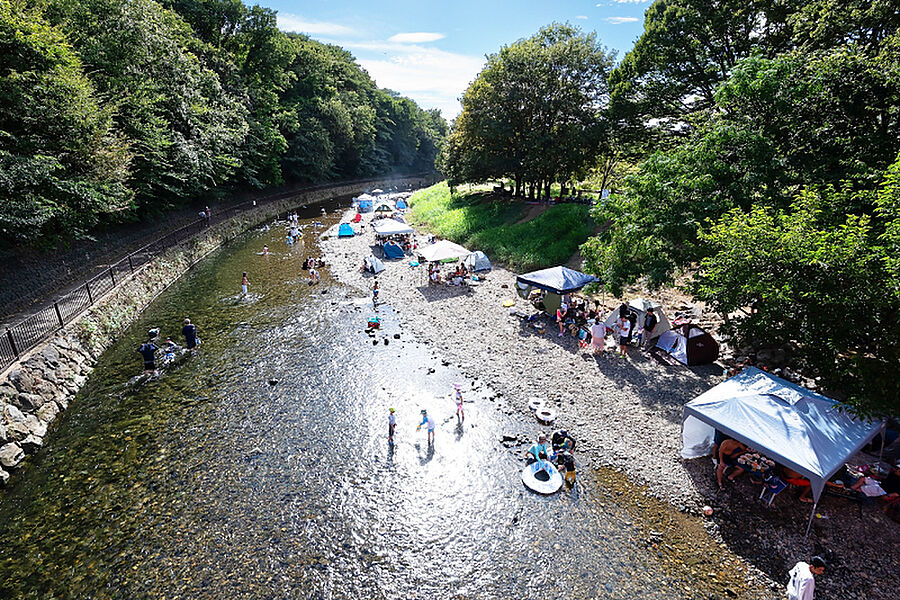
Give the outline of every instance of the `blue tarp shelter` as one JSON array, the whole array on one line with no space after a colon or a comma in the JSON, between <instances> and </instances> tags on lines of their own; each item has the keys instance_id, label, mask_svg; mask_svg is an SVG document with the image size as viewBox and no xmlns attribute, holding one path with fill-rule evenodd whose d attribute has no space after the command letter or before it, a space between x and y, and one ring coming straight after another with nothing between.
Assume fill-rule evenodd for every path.
<instances>
[{"instance_id":1,"label":"blue tarp shelter","mask_svg":"<svg viewBox=\"0 0 900 600\"><path fill-rule=\"evenodd\" d=\"M714 430L717 429L809 479L814 497L813 515L825 487L825 482L851 458L885 428L885 422L860 420L839 409L838 402L756 368L751 367L707 391L685 405L682 432L683 442L682 457L693 458L710 454L713 446Z\"/></svg>"},{"instance_id":2,"label":"blue tarp shelter","mask_svg":"<svg viewBox=\"0 0 900 600\"><path fill-rule=\"evenodd\" d=\"M402 198L398 199L395 205L396 209L400 210L404 210L408 208L408 206Z\"/></svg>"},{"instance_id":3,"label":"blue tarp shelter","mask_svg":"<svg viewBox=\"0 0 900 600\"><path fill-rule=\"evenodd\" d=\"M355 235L355 231L349 223L344 223L340 225L338 233L338 237L352 237Z\"/></svg>"},{"instance_id":4,"label":"blue tarp shelter","mask_svg":"<svg viewBox=\"0 0 900 600\"><path fill-rule=\"evenodd\" d=\"M395 259L399 258L403 258L405 254L400 246L392 243L386 243L383 247L385 257Z\"/></svg>"},{"instance_id":5,"label":"blue tarp shelter","mask_svg":"<svg viewBox=\"0 0 900 600\"><path fill-rule=\"evenodd\" d=\"M540 289L557 294L563 294L576 291L593 282L597 281L595 277L563 266L558 266L517 276L517 282L522 285Z\"/></svg>"}]
</instances>

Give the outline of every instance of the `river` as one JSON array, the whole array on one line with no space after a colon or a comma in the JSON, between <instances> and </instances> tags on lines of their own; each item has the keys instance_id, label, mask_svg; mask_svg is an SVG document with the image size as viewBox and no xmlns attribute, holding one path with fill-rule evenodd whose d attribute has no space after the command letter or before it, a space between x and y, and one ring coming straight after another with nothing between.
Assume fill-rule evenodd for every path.
<instances>
[{"instance_id":1,"label":"river","mask_svg":"<svg viewBox=\"0 0 900 600\"><path fill-rule=\"evenodd\" d=\"M662 574L657 554L640 541L631 515L621 506L600 499L594 478L582 476L575 488L544 498L527 491L520 481L521 449L508 450L499 443L504 432L538 431L491 400L492 391L464 377L397 326L391 306L379 309L386 328L373 339L364 332L372 301L324 276L321 284L309 287L300 261L318 253L313 220L336 223L335 202L326 216L311 208L304 213L303 244L287 247L282 226L246 234L210 257L172 285L102 357L89 382L58 421L42 449L0 498L0 597L36 598L681 598L687 596ZM142 368L135 349L153 326L176 338L184 316L196 322L203 344L192 358L139 387L127 388L124 383ZM422 407L438 418L436 441L431 447L416 427ZM454 382L461 383L467 401L465 422L456 421L451 393ZM386 441L388 407L398 409L396 444L391 450ZM250 295L240 296L241 272L249 272Z\"/></svg>"}]
</instances>

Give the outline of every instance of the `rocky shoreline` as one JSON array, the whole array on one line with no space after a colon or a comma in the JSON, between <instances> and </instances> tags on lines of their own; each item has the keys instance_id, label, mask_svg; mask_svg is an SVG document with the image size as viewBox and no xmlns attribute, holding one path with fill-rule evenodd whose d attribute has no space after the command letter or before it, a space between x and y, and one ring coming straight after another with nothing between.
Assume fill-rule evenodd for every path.
<instances>
[{"instance_id":1,"label":"rocky shoreline","mask_svg":"<svg viewBox=\"0 0 900 600\"><path fill-rule=\"evenodd\" d=\"M703 505L713 505L716 514L705 522L706 530L747 562L747 576L778 593L792 564L814 553L826 554L834 566L817 587L817 598L892 598L900 583L893 556L900 545L900 527L888 520L874 505L863 507L859 518L852 502L823 501L810 538L802 539L809 507L789 497L779 498L777 509L767 509L755 500L759 489L742 480L723 493L718 493L710 458L686 461L680 457L682 405L723 380L721 367L686 368L661 365L631 348L627 359L610 352L597 357L580 350L576 338L559 337L551 323L542 336L502 305L510 299L521 314L537 312L515 293L515 274L497 266L473 289L448 286L428 286L424 267L410 267L408 258L385 262L386 270L378 275L379 301L393 305L402 324L439 356L456 365L477 385L489 386L502 409L532 415L527 400L538 396L559 413L555 425L567 428L579 441L579 457L583 464L603 465L620 471L651 494L687 514L700 515ZM373 275L359 271L364 258L373 252L375 240L369 213L357 227L361 235L338 239L331 229L323 235L322 246L331 276L371 297ZM424 235L417 235L420 246L426 243Z\"/></svg>"}]
</instances>

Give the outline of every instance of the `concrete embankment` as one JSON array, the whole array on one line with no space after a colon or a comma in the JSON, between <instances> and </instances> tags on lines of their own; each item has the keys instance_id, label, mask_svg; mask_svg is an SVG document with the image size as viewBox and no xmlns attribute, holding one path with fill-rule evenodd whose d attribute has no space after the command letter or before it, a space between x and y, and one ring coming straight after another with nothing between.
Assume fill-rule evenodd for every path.
<instances>
[{"instance_id":1,"label":"concrete embankment","mask_svg":"<svg viewBox=\"0 0 900 600\"><path fill-rule=\"evenodd\" d=\"M10 472L19 467L43 445L48 429L61 411L65 410L86 380L100 356L116 336L134 320L148 304L203 257L254 226L300 206L322 202L335 197L359 193L368 187L383 187L418 184L424 178L417 176L408 178L393 178L341 185L300 192L241 213L232 219L204 230L195 237L158 256L122 282L52 338L30 352L0 376L0 486L10 480Z\"/></svg>"}]
</instances>

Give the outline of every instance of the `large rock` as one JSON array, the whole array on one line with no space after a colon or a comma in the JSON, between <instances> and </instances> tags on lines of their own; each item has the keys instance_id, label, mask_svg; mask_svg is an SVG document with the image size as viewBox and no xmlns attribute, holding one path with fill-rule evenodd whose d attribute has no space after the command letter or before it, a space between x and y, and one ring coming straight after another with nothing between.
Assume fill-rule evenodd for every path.
<instances>
[{"instance_id":1,"label":"large rock","mask_svg":"<svg viewBox=\"0 0 900 600\"><path fill-rule=\"evenodd\" d=\"M19 392L12 386L7 383L2 383L4 384L0 384L0 399L4 399L8 402L10 398L13 398L18 395Z\"/></svg>"},{"instance_id":2,"label":"large rock","mask_svg":"<svg viewBox=\"0 0 900 600\"><path fill-rule=\"evenodd\" d=\"M8 429L7 429L6 425L0 422L0 444L6 443L10 441Z\"/></svg>"},{"instance_id":3,"label":"large rock","mask_svg":"<svg viewBox=\"0 0 900 600\"><path fill-rule=\"evenodd\" d=\"M60 358L59 352L55 346L51 345L47 345L41 352L41 356L44 358L47 363L54 366L58 366Z\"/></svg>"},{"instance_id":4,"label":"large rock","mask_svg":"<svg viewBox=\"0 0 900 600\"><path fill-rule=\"evenodd\" d=\"M25 415L16 406L9 404L4 407L4 417L7 423L11 424L12 423L19 422L24 423L26 419Z\"/></svg>"},{"instance_id":5,"label":"large rock","mask_svg":"<svg viewBox=\"0 0 900 600\"><path fill-rule=\"evenodd\" d=\"M8 482L10 475L6 470L0 469L0 486L5 486Z\"/></svg>"},{"instance_id":6,"label":"large rock","mask_svg":"<svg viewBox=\"0 0 900 600\"><path fill-rule=\"evenodd\" d=\"M21 447L15 443L8 443L0 447L0 465L7 468L15 468L24 460L25 454Z\"/></svg>"},{"instance_id":7,"label":"large rock","mask_svg":"<svg viewBox=\"0 0 900 600\"><path fill-rule=\"evenodd\" d=\"M32 454L38 451L42 447L43 441L40 437L33 435L28 435L26 438L19 442L19 444L23 451L27 454Z\"/></svg>"},{"instance_id":8,"label":"large rock","mask_svg":"<svg viewBox=\"0 0 900 600\"><path fill-rule=\"evenodd\" d=\"M27 393L31 393L33 389L33 380L31 376L22 369L14 369L9 375L9 380L19 392Z\"/></svg>"},{"instance_id":9,"label":"large rock","mask_svg":"<svg viewBox=\"0 0 900 600\"><path fill-rule=\"evenodd\" d=\"M8 424L6 427L9 440L6 441L18 441L23 439L29 435L31 435L31 430L27 424L23 421L17 421Z\"/></svg>"},{"instance_id":10,"label":"large rock","mask_svg":"<svg viewBox=\"0 0 900 600\"><path fill-rule=\"evenodd\" d=\"M60 411L59 407L56 402L51 401L44 404L36 413L39 419L45 423L49 423L53 421L59 413Z\"/></svg>"},{"instance_id":11,"label":"large rock","mask_svg":"<svg viewBox=\"0 0 900 600\"><path fill-rule=\"evenodd\" d=\"M44 397L38 394L23 393L18 395L15 401L16 406L17 406L28 412L32 412L36 411L44 405L45 401Z\"/></svg>"},{"instance_id":12,"label":"large rock","mask_svg":"<svg viewBox=\"0 0 900 600\"><path fill-rule=\"evenodd\" d=\"M42 438L47 434L47 427L36 415L29 415L26 419L25 425L28 427L30 433Z\"/></svg>"},{"instance_id":13,"label":"large rock","mask_svg":"<svg viewBox=\"0 0 900 600\"><path fill-rule=\"evenodd\" d=\"M69 397L65 395L60 395L55 400L56 404L59 406L60 410L66 410L68 406L69 401Z\"/></svg>"}]
</instances>

